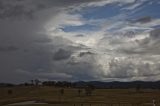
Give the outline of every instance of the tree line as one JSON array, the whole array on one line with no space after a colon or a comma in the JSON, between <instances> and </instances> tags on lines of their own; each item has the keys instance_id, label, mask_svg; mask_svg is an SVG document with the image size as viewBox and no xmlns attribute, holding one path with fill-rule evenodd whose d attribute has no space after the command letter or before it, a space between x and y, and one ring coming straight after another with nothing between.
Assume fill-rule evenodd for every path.
<instances>
[{"instance_id":1,"label":"tree line","mask_svg":"<svg viewBox=\"0 0 160 106\"><path fill-rule=\"evenodd\" d=\"M16 84L0 83L0 87L4 87L21 86L46 86L63 87L80 88L84 88L89 85L90 86L94 86L94 88L99 89L126 89L130 88L145 89L147 88L152 89L160 89L160 81L150 82L149 80L148 82L140 81L124 82L117 82L119 81L113 82L109 82L93 81L86 82L82 81L75 82L63 81L41 81L37 79L33 80L31 80L27 82L19 84Z\"/></svg>"}]
</instances>

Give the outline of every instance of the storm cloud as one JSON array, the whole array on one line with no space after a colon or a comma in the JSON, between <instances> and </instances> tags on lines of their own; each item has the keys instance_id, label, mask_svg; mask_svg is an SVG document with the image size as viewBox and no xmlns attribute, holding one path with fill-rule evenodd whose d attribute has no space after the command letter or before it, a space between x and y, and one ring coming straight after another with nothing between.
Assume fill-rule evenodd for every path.
<instances>
[{"instance_id":1,"label":"storm cloud","mask_svg":"<svg viewBox=\"0 0 160 106\"><path fill-rule=\"evenodd\" d=\"M59 61L57 60L62 60L70 58L71 54L71 52L69 51L67 51L63 49L60 49L54 54L53 59Z\"/></svg>"},{"instance_id":2,"label":"storm cloud","mask_svg":"<svg viewBox=\"0 0 160 106\"><path fill-rule=\"evenodd\" d=\"M16 83L21 82L28 81L32 79L49 80L67 80L71 81L88 80L98 80L107 81L120 80L124 81L141 80L159 80L160 66L160 33L159 25L160 23L158 8L158 0L156 0L152 3L148 0L70 0L0 0L0 74L0 82L12 82ZM152 9L156 13L147 11L152 7L156 7Z\"/></svg>"}]
</instances>

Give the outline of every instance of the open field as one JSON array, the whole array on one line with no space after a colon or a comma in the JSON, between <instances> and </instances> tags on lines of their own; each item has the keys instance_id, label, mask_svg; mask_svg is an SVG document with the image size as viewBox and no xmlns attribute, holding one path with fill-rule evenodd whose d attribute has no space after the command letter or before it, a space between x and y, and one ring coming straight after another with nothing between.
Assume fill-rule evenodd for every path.
<instances>
[{"instance_id":1,"label":"open field","mask_svg":"<svg viewBox=\"0 0 160 106\"><path fill-rule=\"evenodd\" d=\"M138 92L135 91L135 89L95 89L90 97L85 95L85 91L83 89L79 97L78 90L79 89L69 88L64 88L64 93L65 94L61 95L60 90L62 88L46 87L12 87L10 88L0 88L0 106L3 106L8 104L21 102L28 101L36 101L40 103L40 104L29 105L22 105L25 106L153 106L152 103L153 98L156 102L156 106L160 106L160 90L142 90L142 89ZM12 90L12 94L8 94L8 90ZM41 104L42 103L48 103L46 104Z\"/></svg>"}]
</instances>

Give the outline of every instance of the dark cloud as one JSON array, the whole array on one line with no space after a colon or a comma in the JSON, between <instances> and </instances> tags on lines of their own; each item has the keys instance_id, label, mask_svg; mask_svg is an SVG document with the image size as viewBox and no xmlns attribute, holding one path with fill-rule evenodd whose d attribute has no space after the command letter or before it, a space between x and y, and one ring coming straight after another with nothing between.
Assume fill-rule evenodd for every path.
<instances>
[{"instance_id":1,"label":"dark cloud","mask_svg":"<svg viewBox=\"0 0 160 106\"><path fill-rule=\"evenodd\" d=\"M155 29L150 32L150 37L156 39L160 39L160 29Z\"/></svg>"},{"instance_id":2,"label":"dark cloud","mask_svg":"<svg viewBox=\"0 0 160 106\"><path fill-rule=\"evenodd\" d=\"M91 1L91 0L79 0L80 1L74 0L70 0L70 2L69 2L66 0L60 0L62 1L56 0L44 0L46 1L42 0L1 0L0 3L0 18L3 19L20 19L22 18L33 19L35 18L35 14L40 11L43 10L51 8L54 8L55 10L60 9L66 9L64 8L68 9L68 7L72 8L71 7L76 5L78 6L83 3L86 3L91 2ZM92 1L93 2L95 1L99 1L97 0L92 0Z\"/></svg>"},{"instance_id":3,"label":"dark cloud","mask_svg":"<svg viewBox=\"0 0 160 106\"><path fill-rule=\"evenodd\" d=\"M10 52L18 50L20 48L18 48L14 46L9 46L5 47L0 47L0 52Z\"/></svg>"},{"instance_id":4,"label":"dark cloud","mask_svg":"<svg viewBox=\"0 0 160 106\"><path fill-rule=\"evenodd\" d=\"M86 52L80 52L79 55L81 57L87 55L91 55L95 54L89 51Z\"/></svg>"},{"instance_id":5,"label":"dark cloud","mask_svg":"<svg viewBox=\"0 0 160 106\"><path fill-rule=\"evenodd\" d=\"M18 0L10 1L12 0L1 0L0 5L0 18L4 19L7 18L16 18L20 19L18 18L23 17L32 18L33 16L34 11L33 9L29 9L25 6L29 4L23 4L23 2Z\"/></svg>"},{"instance_id":6,"label":"dark cloud","mask_svg":"<svg viewBox=\"0 0 160 106\"><path fill-rule=\"evenodd\" d=\"M135 33L134 31L126 31L123 35L124 37L133 38L134 38L136 34Z\"/></svg>"},{"instance_id":7,"label":"dark cloud","mask_svg":"<svg viewBox=\"0 0 160 106\"><path fill-rule=\"evenodd\" d=\"M55 71L58 73L64 73L67 75L73 76L69 79L75 81L83 80L81 79L86 80L94 80L100 78L101 74L100 76L101 69L96 65L96 62L94 58L95 57L89 58L85 57L87 58L79 60L69 60L71 59L67 60L69 61L57 62L52 63L54 64L54 68L59 71ZM72 61L72 63L70 62Z\"/></svg>"},{"instance_id":8,"label":"dark cloud","mask_svg":"<svg viewBox=\"0 0 160 106\"><path fill-rule=\"evenodd\" d=\"M148 16L144 16L146 17L142 17L134 21L134 22L138 22L142 24L148 23L152 21L152 17Z\"/></svg>"},{"instance_id":9,"label":"dark cloud","mask_svg":"<svg viewBox=\"0 0 160 106\"><path fill-rule=\"evenodd\" d=\"M76 37L84 37L84 35L83 34L80 34L76 35Z\"/></svg>"},{"instance_id":10,"label":"dark cloud","mask_svg":"<svg viewBox=\"0 0 160 106\"><path fill-rule=\"evenodd\" d=\"M72 53L72 52L62 49L60 49L54 54L53 59L54 60L58 61L63 60L69 59Z\"/></svg>"},{"instance_id":11,"label":"dark cloud","mask_svg":"<svg viewBox=\"0 0 160 106\"><path fill-rule=\"evenodd\" d=\"M40 44L47 43L51 43L52 41L52 39L44 37L39 37L39 39L36 39L35 42ZM45 35L44 34L44 36L45 36Z\"/></svg>"}]
</instances>

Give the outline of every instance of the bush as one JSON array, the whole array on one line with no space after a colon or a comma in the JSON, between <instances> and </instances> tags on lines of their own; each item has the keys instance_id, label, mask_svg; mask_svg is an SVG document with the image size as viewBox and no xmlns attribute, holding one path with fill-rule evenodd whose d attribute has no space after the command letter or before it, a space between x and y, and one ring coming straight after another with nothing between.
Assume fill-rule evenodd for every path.
<instances>
[{"instance_id":1,"label":"bush","mask_svg":"<svg viewBox=\"0 0 160 106\"><path fill-rule=\"evenodd\" d=\"M9 96L10 95L14 93L13 92L10 88L8 91Z\"/></svg>"}]
</instances>

